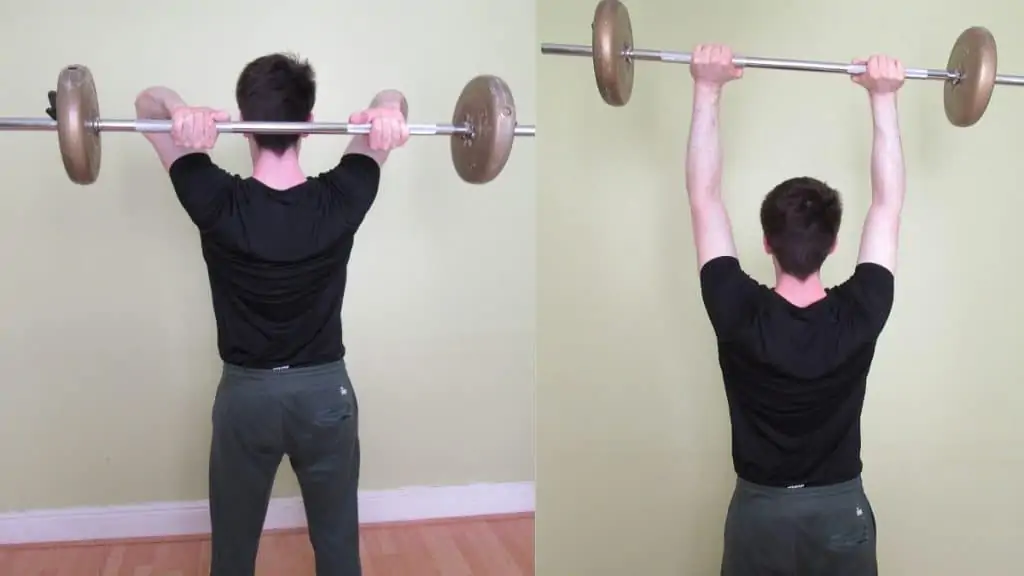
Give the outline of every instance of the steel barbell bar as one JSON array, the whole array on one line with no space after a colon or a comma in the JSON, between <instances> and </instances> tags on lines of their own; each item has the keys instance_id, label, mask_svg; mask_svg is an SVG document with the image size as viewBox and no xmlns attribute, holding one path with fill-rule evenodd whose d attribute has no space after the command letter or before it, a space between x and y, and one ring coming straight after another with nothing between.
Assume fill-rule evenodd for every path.
<instances>
[{"instance_id":1,"label":"steel barbell bar","mask_svg":"<svg viewBox=\"0 0 1024 576\"><path fill-rule=\"evenodd\" d=\"M480 75L467 82L456 102L451 124L415 124L409 126L411 135L450 135L451 158L457 174L466 182L480 184L489 182L499 175L509 159L515 136L532 137L536 135L536 126L518 126L515 101L507 84L498 76ZM58 77L58 84L53 104L53 118L0 118L0 130L25 131L57 131L63 164L69 177L76 184L87 185L96 181L101 167L101 132L171 132L171 122L167 120L129 120L100 118L97 91L92 73L86 66L74 65L63 68ZM242 134L260 133L295 134L367 134L371 127L367 124L304 122L226 122L217 124L218 132Z\"/></svg>"},{"instance_id":2,"label":"steel barbell bar","mask_svg":"<svg viewBox=\"0 0 1024 576\"><path fill-rule=\"evenodd\" d=\"M368 134L371 128L370 124L312 122L262 122L242 121L217 123L216 128L219 133L243 134L328 134L349 135ZM111 132L170 133L172 126L171 120L150 120L106 119L102 118L86 124L93 131ZM56 131L59 123L55 120L44 118L13 117L0 117L0 131ZM408 124L410 135L422 136L451 135L473 136L473 127L469 125L439 124ZM514 136L535 136L535 126L517 125L514 129Z\"/></svg>"},{"instance_id":3,"label":"steel barbell bar","mask_svg":"<svg viewBox=\"0 0 1024 576\"><path fill-rule=\"evenodd\" d=\"M864 73L867 69L864 65L845 63L804 60L736 56L732 61L737 67L848 74L853 75ZM669 63L688 64L692 63L692 53L672 51L639 49L623 49L621 56L634 61L652 61ZM542 53L547 55L594 56L593 47L583 45L544 43L542 47ZM957 80L961 77L958 73L945 70L929 69L905 69L906 78L919 79Z\"/></svg>"},{"instance_id":4,"label":"steel barbell bar","mask_svg":"<svg viewBox=\"0 0 1024 576\"><path fill-rule=\"evenodd\" d=\"M599 92L606 103L613 106L622 106L629 102L633 85L633 61L643 61L688 64L692 61L692 53L634 48L631 22L627 8L620 0L601 0L596 7L592 27L592 45L542 43L541 54L592 57ZM907 79L940 80L944 82L944 107L947 118L954 126L965 127L975 124L983 115L990 101L992 90L996 84L1024 86L1024 76L997 74L997 48L993 35L985 27L972 27L963 31L957 39L950 53L946 69L909 68L904 71ZM734 65L753 68L859 75L865 72L865 66L845 63L790 59L750 57L733 58Z\"/></svg>"}]
</instances>

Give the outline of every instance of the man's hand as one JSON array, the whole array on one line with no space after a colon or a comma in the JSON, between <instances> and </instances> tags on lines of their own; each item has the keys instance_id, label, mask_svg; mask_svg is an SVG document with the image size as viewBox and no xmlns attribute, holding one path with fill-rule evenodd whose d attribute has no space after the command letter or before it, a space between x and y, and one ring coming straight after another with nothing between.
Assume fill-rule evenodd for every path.
<instances>
[{"instance_id":1,"label":"man's hand","mask_svg":"<svg viewBox=\"0 0 1024 576\"><path fill-rule=\"evenodd\" d=\"M406 120L408 113L408 104L403 94L396 90L383 90L375 96L367 109L350 116L349 122L356 124L370 124L371 128L370 133L352 138L343 155L355 154L364 155L374 159L379 166L383 166L389 157L390 151L404 145L408 139L409 132Z\"/></svg>"},{"instance_id":2,"label":"man's hand","mask_svg":"<svg viewBox=\"0 0 1024 576\"><path fill-rule=\"evenodd\" d=\"M197 151L205 151L213 148L219 135L216 126L216 122L226 122L230 120L230 114L226 112L204 107L179 107L171 113L172 128L171 135L174 145L182 149Z\"/></svg>"},{"instance_id":3,"label":"man's hand","mask_svg":"<svg viewBox=\"0 0 1024 576\"><path fill-rule=\"evenodd\" d=\"M741 78L743 74L743 69L733 64L733 55L731 49L726 46L716 45L699 45L694 49L690 66L691 75L697 86L718 90L728 82Z\"/></svg>"},{"instance_id":4,"label":"man's hand","mask_svg":"<svg viewBox=\"0 0 1024 576\"><path fill-rule=\"evenodd\" d=\"M405 116L399 106L383 106L373 107L356 113L350 116L349 122L355 124L371 124L371 129L367 137L370 150L381 152L388 152L405 144L409 138L409 130Z\"/></svg>"},{"instance_id":5,"label":"man's hand","mask_svg":"<svg viewBox=\"0 0 1024 576\"><path fill-rule=\"evenodd\" d=\"M903 85L905 81L905 71L901 63L896 59L881 55L871 56L868 60L856 60L852 63L866 66L866 71L861 74L854 75L850 78L857 84L865 88L873 96L880 96L897 92Z\"/></svg>"}]
</instances>

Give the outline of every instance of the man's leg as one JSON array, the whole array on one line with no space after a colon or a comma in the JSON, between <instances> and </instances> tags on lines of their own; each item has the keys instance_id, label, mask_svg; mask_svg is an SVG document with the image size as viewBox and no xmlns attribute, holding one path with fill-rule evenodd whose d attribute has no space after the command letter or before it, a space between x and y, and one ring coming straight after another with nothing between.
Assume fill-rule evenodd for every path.
<instances>
[{"instance_id":1,"label":"man's leg","mask_svg":"<svg viewBox=\"0 0 1024 576\"><path fill-rule=\"evenodd\" d=\"M304 503L311 542L315 555L317 576L361 576L357 498L360 461L358 434L358 407L354 391L342 367L318 376L296 389L288 408L287 429L289 440L289 459L299 482Z\"/></svg>"},{"instance_id":2,"label":"man's leg","mask_svg":"<svg viewBox=\"0 0 1024 576\"><path fill-rule=\"evenodd\" d=\"M801 564L805 574L812 576L878 576L876 526L872 508L858 480L847 484L841 491L818 498L815 504L815 513L807 519L805 531L806 539L800 547Z\"/></svg>"},{"instance_id":3,"label":"man's leg","mask_svg":"<svg viewBox=\"0 0 1024 576\"><path fill-rule=\"evenodd\" d=\"M209 470L210 514L212 533L211 576L253 576L260 538L277 469L283 456L283 443L281 438L279 400L267 390L272 383L253 379L237 379L227 369L218 389L213 412L213 430Z\"/></svg>"},{"instance_id":4,"label":"man's leg","mask_svg":"<svg viewBox=\"0 0 1024 576\"><path fill-rule=\"evenodd\" d=\"M762 489L739 481L735 490L726 517L721 576L797 576L793 563L793 548L794 534L793 525L788 516L785 504L771 489Z\"/></svg>"}]
</instances>

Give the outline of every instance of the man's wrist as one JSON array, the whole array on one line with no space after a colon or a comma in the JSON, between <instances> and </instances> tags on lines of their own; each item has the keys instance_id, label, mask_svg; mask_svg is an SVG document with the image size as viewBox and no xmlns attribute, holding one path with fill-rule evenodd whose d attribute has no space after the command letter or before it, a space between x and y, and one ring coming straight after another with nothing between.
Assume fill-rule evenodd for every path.
<instances>
[{"instance_id":1,"label":"man's wrist","mask_svg":"<svg viewBox=\"0 0 1024 576\"><path fill-rule=\"evenodd\" d=\"M872 112L873 122L876 128L889 128L898 124L897 100L895 92L879 94L872 93L870 96L870 103Z\"/></svg>"},{"instance_id":2,"label":"man's wrist","mask_svg":"<svg viewBox=\"0 0 1024 576\"><path fill-rule=\"evenodd\" d=\"M884 93L869 93L870 102L873 109L895 109L897 100L896 92L886 92Z\"/></svg>"},{"instance_id":3,"label":"man's wrist","mask_svg":"<svg viewBox=\"0 0 1024 576\"><path fill-rule=\"evenodd\" d=\"M694 101L699 102L717 104L721 96L723 86L719 84L696 82L694 85Z\"/></svg>"}]
</instances>

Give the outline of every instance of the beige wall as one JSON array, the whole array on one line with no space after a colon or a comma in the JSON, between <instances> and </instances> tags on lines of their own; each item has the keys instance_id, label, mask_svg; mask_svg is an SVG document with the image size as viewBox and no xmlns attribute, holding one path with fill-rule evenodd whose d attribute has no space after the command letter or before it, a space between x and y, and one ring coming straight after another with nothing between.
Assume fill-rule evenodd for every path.
<instances>
[{"instance_id":1,"label":"beige wall","mask_svg":"<svg viewBox=\"0 0 1024 576\"><path fill-rule=\"evenodd\" d=\"M727 413L711 330L701 304L684 188L683 158L690 107L690 81L687 67L638 63L633 101L621 110L601 103L587 59L540 56L538 244L538 576L601 575L690 576L717 574L724 515L732 484ZM865 481L879 521L880 559L884 574L943 576L1019 574L1022 453L1023 366L1016 338L1024 310L1018 289L1023 273L1017 229L1024 203L1018 184L1024 94L1000 87L983 122L970 129L953 129L943 118L941 85L912 81L901 99L909 187L894 313L879 345L863 420ZM825 269L826 281L837 283L851 273L868 196L869 112L863 90L836 76L750 70L744 80L727 88L722 120L727 164L725 191L743 263L761 282L772 282L770 264L761 251L757 206L771 185L802 173L822 177L845 193L847 214L838 252ZM1017 32L1024 10L1013 3L980 0L972 3L870 0L855 3L726 1L701 4L663 0L630 0L637 47L687 50L698 42L723 42L751 55L845 60L877 51L895 54L913 66L944 67L954 37L968 25L987 25L999 41L1003 71L1024 70L1024 41ZM565 0L538 4L538 34L543 41L589 44L593 0Z\"/></svg>"},{"instance_id":2,"label":"beige wall","mask_svg":"<svg viewBox=\"0 0 1024 576\"><path fill-rule=\"evenodd\" d=\"M197 238L148 144L139 135L105 135L100 182L89 188L76 187L64 176L54 134L0 135L5 187L0 199L0 300L4 305L0 321L0 454L0 510L205 498L210 410L219 369L208 287ZM455 176L445 138L415 138L389 161L378 202L357 238L344 312L350 369L361 400L365 490L413 485L532 480L535 274L535 142L520 140L505 173L485 188L464 184ZM93 68L105 117L128 117L137 91L158 82L178 89L189 102L233 108L233 83L247 60L272 51L291 50L310 58L320 77L317 119L340 121L367 103L378 89L396 87L407 93L415 122L447 122L462 85L478 73L504 76L516 95L522 122L535 121L535 17L531 3L510 11L505 2L472 0L344 2L223 0L160 6L128 0L86 4L45 0L4 11L0 48L6 80L0 102L5 115L40 116L61 66L79 62ZM333 166L348 139L325 136L306 139L303 167L314 173ZM227 168L244 172L250 167L243 139L225 136L213 156ZM276 494L298 493L286 463Z\"/></svg>"}]
</instances>

